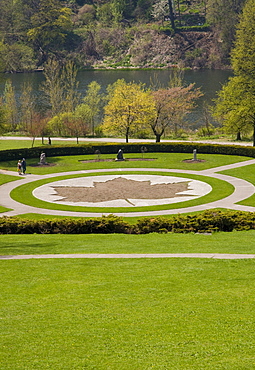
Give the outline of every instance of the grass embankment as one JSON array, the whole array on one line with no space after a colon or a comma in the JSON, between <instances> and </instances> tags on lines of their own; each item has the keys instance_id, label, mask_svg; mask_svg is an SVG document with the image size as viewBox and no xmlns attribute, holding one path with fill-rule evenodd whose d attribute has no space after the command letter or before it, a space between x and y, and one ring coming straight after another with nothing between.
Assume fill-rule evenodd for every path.
<instances>
[{"instance_id":1,"label":"grass embankment","mask_svg":"<svg viewBox=\"0 0 255 370\"><path fill-rule=\"evenodd\" d=\"M2 333L0 351L1 369L77 369L117 370L142 369L223 369L227 370L254 369L254 292L255 288L254 261L250 260L231 261L225 260L185 259L149 259L77 260L42 260L0 261L1 278L0 283L1 294L0 299L1 313L0 328ZM117 250L122 242L128 251L131 243L127 246L123 239L117 238ZM20 243L20 235L15 242ZM111 250L115 250L114 243Z\"/></svg>"}]
</instances>

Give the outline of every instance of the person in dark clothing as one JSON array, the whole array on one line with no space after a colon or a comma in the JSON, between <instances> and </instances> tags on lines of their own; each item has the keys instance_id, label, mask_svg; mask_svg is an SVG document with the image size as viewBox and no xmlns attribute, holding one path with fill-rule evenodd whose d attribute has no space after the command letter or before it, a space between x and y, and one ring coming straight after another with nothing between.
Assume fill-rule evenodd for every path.
<instances>
[{"instance_id":1,"label":"person in dark clothing","mask_svg":"<svg viewBox=\"0 0 255 370\"><path fill-rule=\"evenodd\" d=\"M26 161L24 157L21 162L21 169L23 174L27 173L26 172Z\"/></svg>"}]
</instances>

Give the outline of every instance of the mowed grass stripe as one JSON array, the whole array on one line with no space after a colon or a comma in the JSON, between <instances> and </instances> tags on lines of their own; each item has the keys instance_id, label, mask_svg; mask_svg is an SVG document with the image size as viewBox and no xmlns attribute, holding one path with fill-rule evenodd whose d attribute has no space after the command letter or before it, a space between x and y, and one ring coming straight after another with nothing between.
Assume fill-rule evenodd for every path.
<instances>
[{"instance_id":1,"label":"mowed grass stripe","mask_svg":"<svg viewBox=\"0 0 255 370\"><path fill-rule=\"evenodd\" d=\"M105 234L67 235L56 234L54 235L40 235L36 234L30 235L0 235L0 255L44 254L87 253L116 253L120 254L141 253L216 253L255 254L255 246L254 242L255 236L255 230L249 230L249 231L225 233L221 232L210 235L187 233L189 234L175 234L177 233L159 234L155 233L143 235Z\"/></svg>"},{"instance_id":2,"label":"mowed grass stripe","mask_svg":"<svg viewBox=\"0 0 255 370\"><path fill-rule=\"evenodd\" d=\"M130 260L47 260L25 261L0 261L1 317L0 324L1 334L1 368L6 369L94 369L101 370L138 369L239 369L254 369L254 332L255 326L253 317L255 284L254 261L184 260Z\"/></svg>"}]
</instances>

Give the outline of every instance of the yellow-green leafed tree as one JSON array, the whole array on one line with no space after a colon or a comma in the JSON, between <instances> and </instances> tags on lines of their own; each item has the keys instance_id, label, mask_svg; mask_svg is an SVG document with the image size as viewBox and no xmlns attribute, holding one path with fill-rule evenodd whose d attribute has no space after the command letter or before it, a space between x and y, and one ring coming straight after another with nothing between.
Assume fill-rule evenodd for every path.
<instances>
[{"instance_id":1,"label":"yellow-green leafed tree","mask_svg":"<svg viewBox=\"0 0 255 370\"><path fill-rule=\"evenodd\" d=\"M108 90L109 93L108 98L108 103L105 107L105 114L102 129L105 134L122 136L124 135L128 144L129 137L133 135L140 130L146 127L156 113L154 100L149 90L146 90L143 84L137 84L133 82L128 83L123 80L117 80Z\"/></svg>"}]
</instances>

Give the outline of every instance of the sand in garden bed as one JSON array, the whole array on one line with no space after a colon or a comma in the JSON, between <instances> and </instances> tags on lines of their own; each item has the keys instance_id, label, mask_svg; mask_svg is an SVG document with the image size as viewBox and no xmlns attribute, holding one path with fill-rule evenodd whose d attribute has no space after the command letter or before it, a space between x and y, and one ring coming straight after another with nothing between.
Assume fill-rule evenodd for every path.
<instances>
[{"instance_id":1,"label":"sand in garden bed","mask_svg":"<svg viewBox=\"0 0 255 370\"><path fill-rule=\"evenodd\" d=\"M189 183L188 181L176 183L164 184L157 184L151 185L150 181L138 181L122 178L117 178L104 182L95 182L93 187L81 187L59 186L54 186L54 189L57 193L57 195L63 197L65 201L74 202L101 202L118 199L157 199L178 197L182 196L179 192L187 191Z\"/></svg>"}]
</instances>

